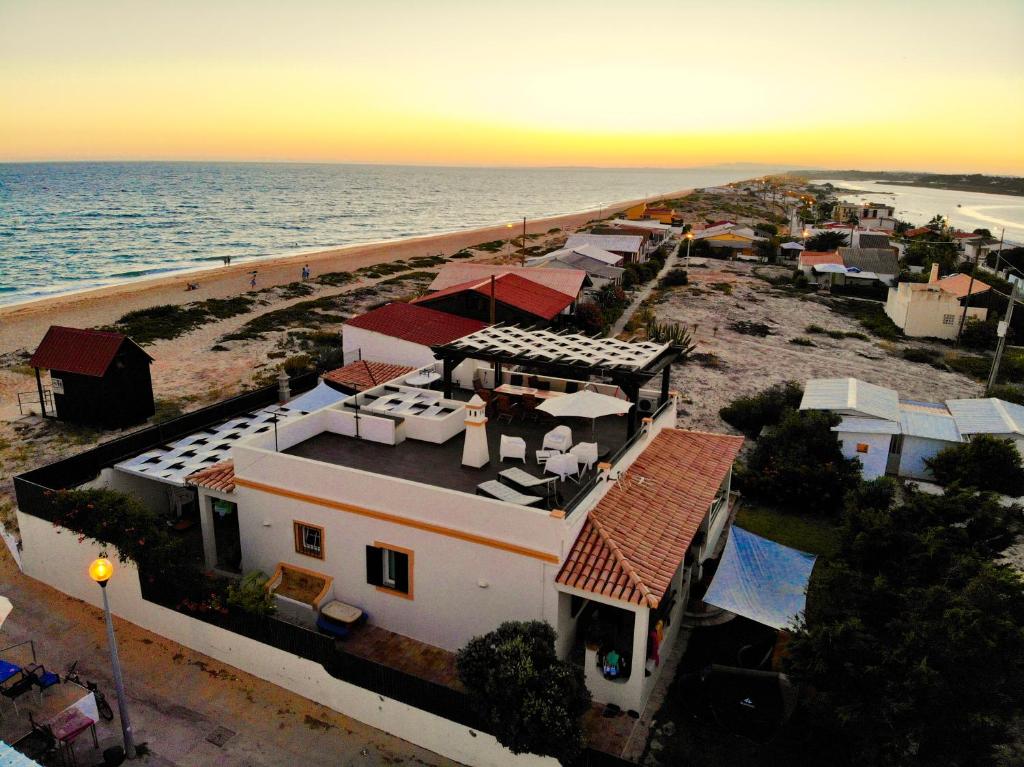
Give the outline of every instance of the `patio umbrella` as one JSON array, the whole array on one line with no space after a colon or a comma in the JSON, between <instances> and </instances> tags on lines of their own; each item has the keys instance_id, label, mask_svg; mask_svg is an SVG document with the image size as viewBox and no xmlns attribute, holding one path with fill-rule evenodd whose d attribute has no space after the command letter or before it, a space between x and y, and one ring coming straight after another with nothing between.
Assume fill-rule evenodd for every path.
<instances>
[{"instance_id":1,"label":"patio umbrella","mask_svg":"<svg viewBox=\"0 0 1024 767\"><path fill-rule=\"evenodd\" d=\"M9 599L0 595L0 627L1 627L12 610L13 608Z\"/></svg>"},{"instance_id":2,"label":"patio umbrella","mask_svg":"<svg viewBox=\"0 0 1024 767\"><path fill-rule=\"evenodd\" d=\"M577 417L590 418L592 422L592 439L593 441L596 418L611 415L619 415L627 413L633 406L632 402L611 396L584 389L574 393L545 399L536 409L557 417Z\"/></svg>"}]
</instances>

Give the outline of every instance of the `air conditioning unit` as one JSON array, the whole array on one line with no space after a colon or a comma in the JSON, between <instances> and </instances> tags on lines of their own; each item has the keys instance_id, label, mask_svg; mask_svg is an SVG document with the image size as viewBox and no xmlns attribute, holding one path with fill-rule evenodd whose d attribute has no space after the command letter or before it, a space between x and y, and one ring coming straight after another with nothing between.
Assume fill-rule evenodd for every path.
<instances>
[{"instance_id":1,"label":"air conditioning unit","mask_svg":"<svg viewBox=\"0 0 1024 767\"><path fill-rule=\"evenodd\" d=\"M641 395L637 404L638 413L642 416L652 416L654 412L659 408L658 397L650 397Z\"/></svg>"}]
</instances>

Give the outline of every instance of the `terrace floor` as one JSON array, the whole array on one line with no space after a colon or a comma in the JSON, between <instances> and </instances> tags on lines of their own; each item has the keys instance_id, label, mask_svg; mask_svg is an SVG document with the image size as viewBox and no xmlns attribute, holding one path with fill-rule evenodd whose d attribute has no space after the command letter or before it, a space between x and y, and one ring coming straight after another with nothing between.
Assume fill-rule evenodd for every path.
<instances>
[{"instance_id":1,"label":"terrace floor","mask_svg":"<svg viewBox=\"0 0 1024 767\"><path fill-rule=\"evenodd\" d=\"M543 467L535 462L535 451L541 448L544 435L560 422L572 428L574 443L591 441L591 419L572 418L549 422L534 422L517 419L510 423L498 423L492 417L486 426L491 463L479 469L463 467L461 463L464 440L462 432L441 445L410 439L393 446L330 433L322 433L283 451L288 454L473 494L480 483L496 479L500 471L516 465L537 476L542 476ZM600 453L614 453L627 439L627 419L623 416L610 416L596 420L595 433ZM498 461L501 434L525 438L527 448L526 465L517 460ZM557 487L563 502L573 497L579 487L574 480L557 481Z\"/></svg>"},{"instance_id":2,"label":"terrace floor","mask_svg":"<svg viewBox=\"0 0 1024 767\"><path fill-rule=\"evenodd\" d=\"M366 624L353 630L342 646L345 651L357 656L380 663L389 667L460 691L464 690L458 679L454 653L384 629L371 624Z\"/></svg>"}]
</instances>

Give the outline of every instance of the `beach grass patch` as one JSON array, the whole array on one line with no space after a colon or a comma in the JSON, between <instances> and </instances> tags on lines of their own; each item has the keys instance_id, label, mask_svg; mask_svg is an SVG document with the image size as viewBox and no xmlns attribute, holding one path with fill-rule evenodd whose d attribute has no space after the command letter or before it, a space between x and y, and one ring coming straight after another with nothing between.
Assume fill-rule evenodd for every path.
<instances>
[{"instance_id":1,"label":"beach grass patch","mask_svg":"<svg viewBox=\"0 0 1024 767\"><path fill-rule=\"evenodd\" d=\"M181 305L167 304L129 312L123 315L113 324L98 329L123 333L142 346L160 340L174 339L211 321L226 319L250 311L256 300L247 296L238 296L224 299L217 298Z\"/></svg>"},{"instance_id":2,"label":"beach grass patch","mask_svg":"<svg viewBox=\"0 0 1024 767\"><path fill-rule=\"evenodd\" d=\"M450 259L468 259L473 257L473 254L467 250L463 249L451 255Z\"/></svg>"},{"instance_id":3,"label":"beach grass patch","mask_svg":"<svg viewBox=\"0 0 1024 767\"><path fill-rule=\"evenodd\" d=\"M790 344L796 345L804 347L817 347L811 339L804 337L796 337L789 340Z\"/></svg>"},{"instance_id":4,"label":"beach grass patch","mask_svg":"<svg viewBox=\"0 0 1024 767\"><path fill-rule=\"evenodd\" d=\"M733 291L733 285L728 282L714 282L709 284L709 287L726 295L732 295Z\"/></svg>"},{"instance_id":5,"label":"beach grass patch","mask_svg":"<svg viewBox=\"0 0 1024 767\"><path fill-rule=\"evenodd\" d=\"M885 313L883 304L877 302L853 299L832 298L829 302L830 308L836 313L858 320L860 324L872 334L882 339L894 341L903 337L903 332Z\"/></svg>"},{"instance_id":6,"label":"beach grass patch","mask_svg":"<svg viewBox=\"0 0 1024 767\"><path fill-rule=\"evenodd\" d=\"M344 307L338 297L332 296L298 302L291 306L267 312L251 319L235 332L224 335L219 341L224 342L238 340L252 340L264 338L266 333L284 330L291 327L316 328L328 324L339 324L348 319L347 315L339 314L333 311Z\"/></svg>"},{"instance_id":7,"label":"beach grass patch","mask_svg":"<svg viewBox=\"0 0 1024 767\"><path fill-rule=\"evenodd\" d=\"M379 285L385 285L400 284L412 280L432 280L437 276L435 272L419 271L412 271L392 277L382 281Z\"/></svg>"},{"instance_id":8,"label":"beach grass patch","mask_svg":"<svg viewBox=\"0 0 1024 767\"><path fill-rule=\"evenodd\" d=\"M500 251L505 245L507 241L499 239L478 244L472 247L473 250L479 250L492 253Z\"/></svg>"},{"instance_id":9,"label":"beach grass patch","mask_svg":"<svg viewBox=\"0 0 1024 767\"><path fill-rule=\"evenodd\" d=\"M319 284L336 287L345 285L351 283L357 279L356 275L346 271L338 271L336 272L330 272L319 275L316 280Z\"/></svg>"}]
</instances>

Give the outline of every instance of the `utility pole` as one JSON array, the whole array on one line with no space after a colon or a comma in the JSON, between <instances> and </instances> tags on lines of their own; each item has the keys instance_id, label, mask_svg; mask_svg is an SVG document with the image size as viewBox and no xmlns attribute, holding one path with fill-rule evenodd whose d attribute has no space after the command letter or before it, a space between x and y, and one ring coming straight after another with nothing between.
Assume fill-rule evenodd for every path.
<instances>
[{"instance_id":1,"label":"utility pole","mask_svg":"<svg viewBox=\"0 0 1024 767\"><path fill-rule=\"evenodd\" d=\"M526 257L525 256L525 250L527 230L527 219L524 215L523 220L523 229L521 249L521 265L525 266Z\"/></svg>"},{"instance_id":2,"label":"utility pole","mask_svg":"<svg viewBox=\"0 0 1024 767\"><path fill-rule=\"evenodd\" d=\"M1003 247L1004 238L1005 234L1005 228L1001 229L1001 234L999 242L999 247L997 251L997 256L995 264L995 271L997 275L999 272L999 264ZM980 245L979 250L980 252Z\"/></svg>"},{"instance_id":3,"label":"utility pole","mask_svg":"<svg viewBox=\"0 0 1024 767\"><path fill-rule=\"evenodd\" d=\"M967 293L956 339L955 347L959 347L960 340L966 319L968 308L970 304L971 296L980 254L980 250L976 250L976 253L973 264Z\"/></svg>"},{"instance_id":4,"label":"utility pole","mask_svg":"<svg viewBox=\"0 0 1024 767\"><path fill-rule=\"evenodd\" d=\"M996 384L1001 357L1003 353L1015 304L1018 299L1018 293L1019 287L1017 282L1014 282L1008 304L1003 321L999 323L999 328L997 332L999 337L996 351L986 386L985 393L989 394L992 389Z\"/></svg>"}]
</instances>

